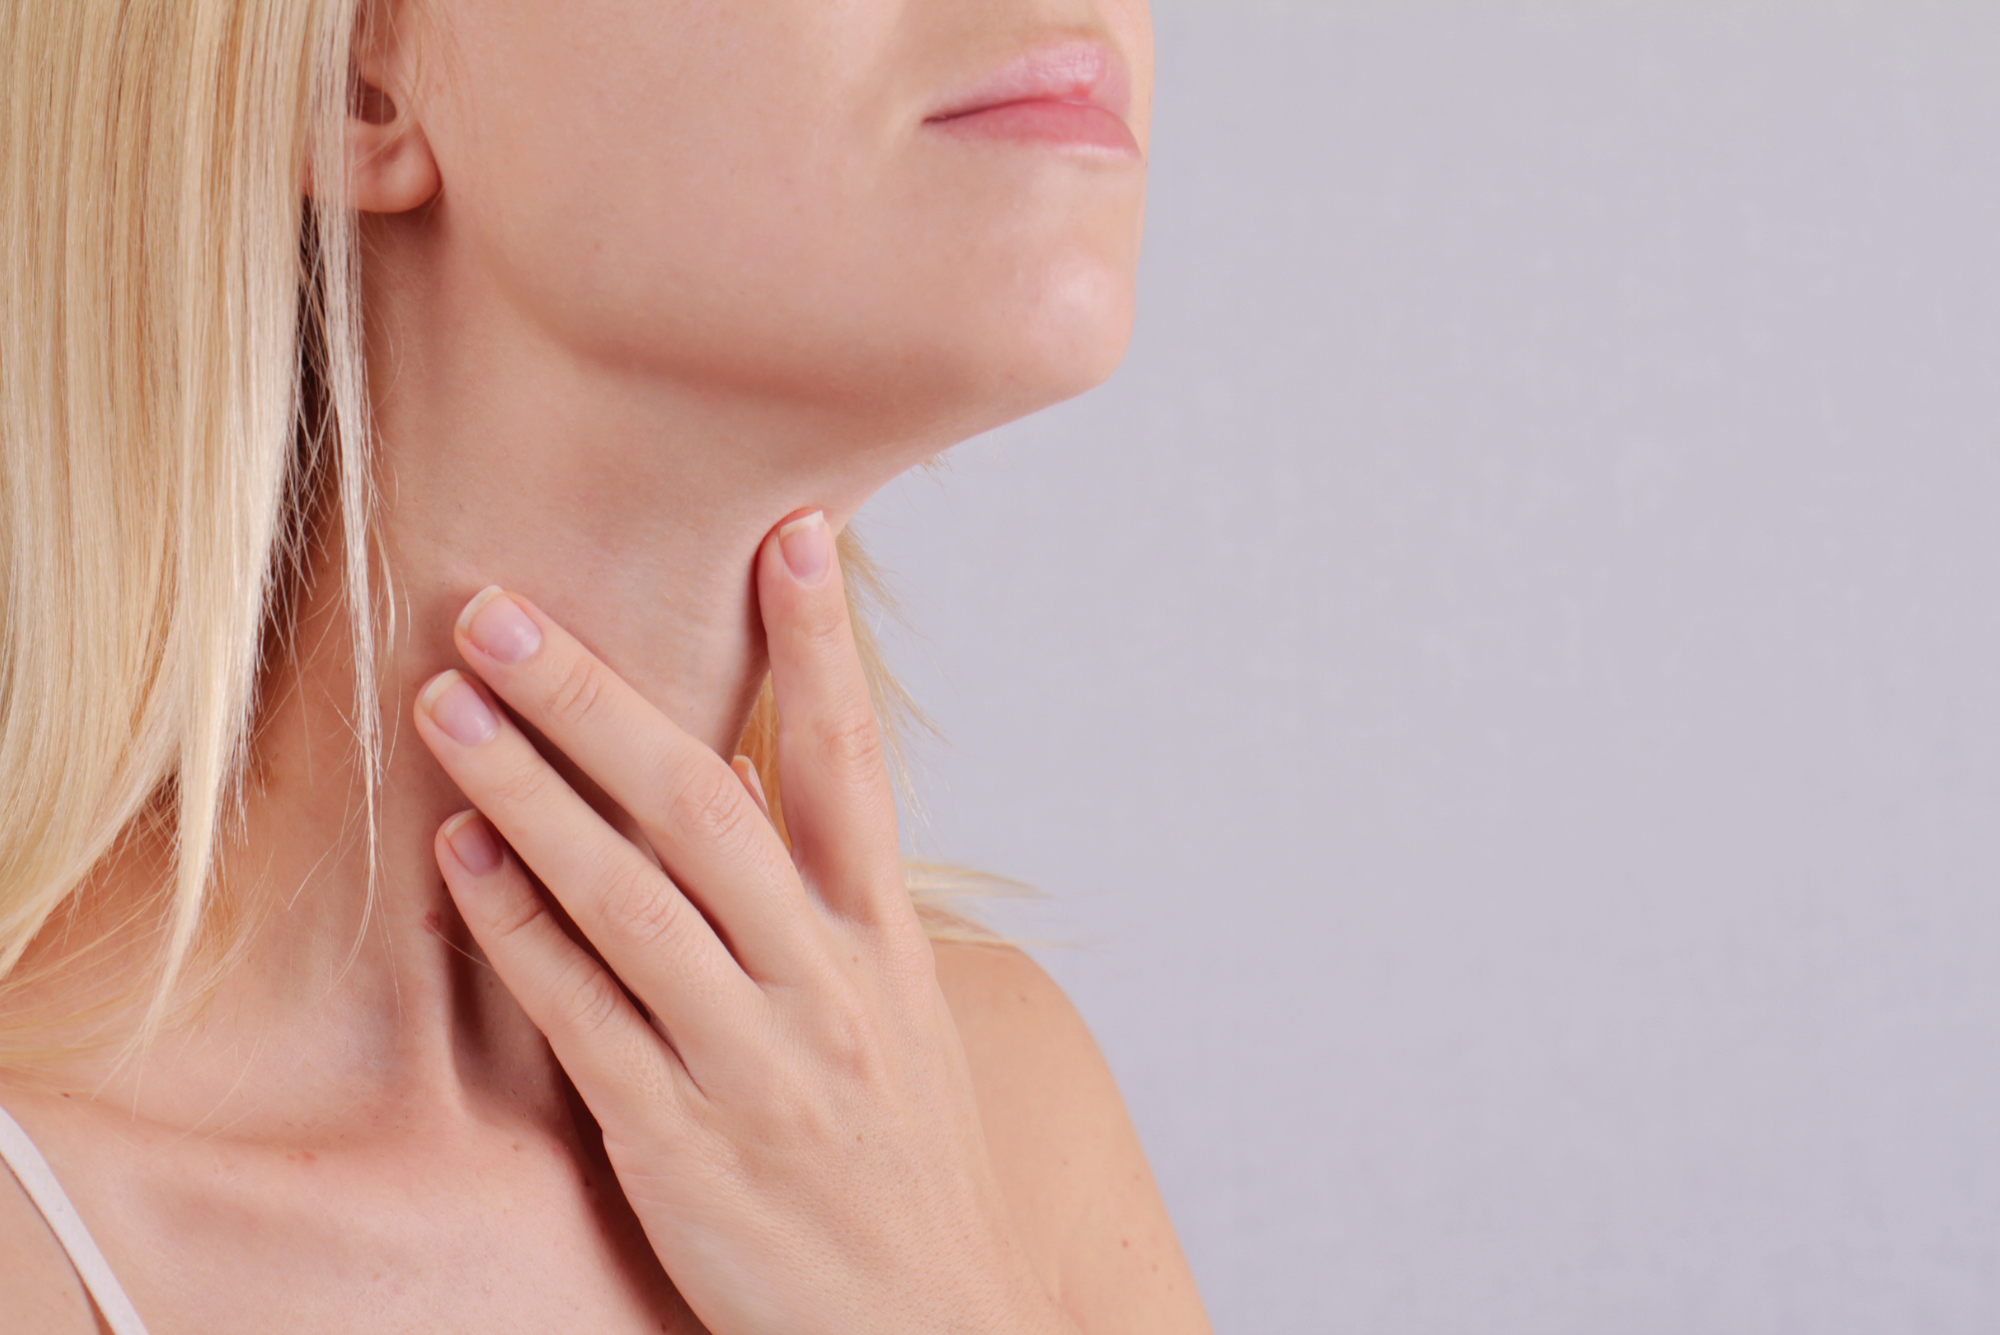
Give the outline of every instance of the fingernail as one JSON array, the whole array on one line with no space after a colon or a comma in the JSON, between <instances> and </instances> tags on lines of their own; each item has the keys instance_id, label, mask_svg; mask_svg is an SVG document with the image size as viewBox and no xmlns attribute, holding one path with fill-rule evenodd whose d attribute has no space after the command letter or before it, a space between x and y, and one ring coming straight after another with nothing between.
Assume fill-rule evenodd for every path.
<instances>
[{"instance_id":1,"label":"fingernail","mask_svg":"<svg viewBox=\"0 0 2000 1335\"><path fill-rule=\"evenodd\" d=\"M822 511L815 511L783 525L779 532L779 542L786 566L801 584L815 585L823 579L830 565L832 549L832 536Z\"/></svg>"},{"instance_id":2,"label":"fingernail","mask_svg":"<svg viewBox=\"0 0 2000 1335\"><path fill-rule=\"evenodd\" d=\"M485 654L504 664L518 664L534 653L542 644L542 633L516 601L496 585L483 590L470 601L461 614L458 625L461 633Z\"/></svg>"},{"instance_id":3,"label":"fingernail","mask_svg":"<svg viewBox=\"0 0 2000 1335\"><path fill-rule=\"evenodd\" d=\"M498 720L479 695L456 670L448 670L429 682L419 698L419 705L449 737L465 746L477 746L491 740L499 730Z\"/></svg>"},{"instance_id":4,"label":"fingernail","mask_svg":"<svg viewBox=\"0 0 2000 1335\"><path fill-rule=\"evenodd\" d=\"M455 856L473 875L487 876L501 866L502 852L498 841L484 819L475 811L468 810L453 817L444 827L444 835Z\"/></svg>"},{"instance_id":5,"label":"fingernail","mask_svg":"<svg viewBox=\"0 0 2000 1335\"><path fill-rule=\"evenodd\" d=\"M731 762L731 767L767 819L772 817L767 797L761 781L761 776L754 763L746 756L738 755Z\"/></svg>"}]
</instances>

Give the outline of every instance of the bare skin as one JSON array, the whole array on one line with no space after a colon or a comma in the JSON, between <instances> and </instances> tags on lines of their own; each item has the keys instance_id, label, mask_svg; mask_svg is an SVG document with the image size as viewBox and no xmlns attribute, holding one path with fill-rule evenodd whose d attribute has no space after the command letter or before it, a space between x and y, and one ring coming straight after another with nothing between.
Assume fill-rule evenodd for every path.
<instances>
[{"instance_id":1,"label":"bare skin","mask_svg":"<svg viewBox=\"0 0 2000 1335\"><path fill-rule=\"evenodd\" d=\"M256 742L247 823L223 870L258 912L248 949L196 1023L129 1067L90 1057L0 1080L0 1099L41 1143L154 1332L854 1330L1206 1331L1193 1284L1106 1065L1062 993L1018 951L926 943L894 878L895 827L832 564L802 579L776 536L825 541L888 478L958 439L1089 387L1115 366L1129 332L1150 89L1150 34L1142 0L707 4L707 0L431 0L423 20L388 26L360 73L378 94L349 124L356 202L370 217L365 276L387 552L402 616L383 708L390 744L380 901L366 917L366 869L349 824L358 789L341 714L352 684L326 539L292 653L275 656ZM1128 81L1133 149L956 132L934 116L1009 60L1052 46L1095 50ZM10 1177L0 1178L0 1332L89 1332L96 1319L60 1252ZM791 857L726 759L767 669L781 692ZM460 613L490 584L518 593L539 647L518 665L482 653ZM162 849L142 836L98 877L78 925L112 920L158 880ZM440 725L441 671L495 708L499 731L469 747ZM492 824L512 849L481 876L449 839ZM64 1016L91 994L81 979L27 1003ZM580 952L585 937L657 1027ZM581 936L547 930L558 903Z\"/></svg>"}]
</instances>

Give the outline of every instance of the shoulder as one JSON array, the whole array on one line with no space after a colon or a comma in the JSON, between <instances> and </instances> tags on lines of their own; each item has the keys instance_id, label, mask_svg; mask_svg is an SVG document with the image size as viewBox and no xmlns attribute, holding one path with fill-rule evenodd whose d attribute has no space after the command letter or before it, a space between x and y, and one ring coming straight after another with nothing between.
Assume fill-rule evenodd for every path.
<instances>
[{"instance_id":1,"label":"shoulder","mask_svg":"<svg viewBox=\"0 0 2000 1335\"><path fill-rule=\"evenodd\" d=\"M1136 1155L1137 1143L1115 1081L1083 1018L1056 982L1030 956L1013 947L951 943L937 947L938 977L965 1046L991 1149L1002 1171L1041 1178L1037 1195L1045 1196L1082 1182L1109 1144Z\"/></svg>"},{"instance_id":2,"label":"shoulder","mask_svg":"<svg viewBox=\"0 0 2000 1335\"><path fill-rule=\"evenodd\" d=\"M1062 989L1025 952L1009 947L940 942L935 949L940 985L962 1036L994 1166L1019 1228L1056 1294L1084 1330L1092 1332L1146 1331L1154 1335L1208 1331L1194 1282L1111 1071L1083 1019Z\"/></svg>"},{"instance_id":3,"label":"shoulder","mask_svg":"<svg viewBox=\"0 0 2000 1335\"><path fill-rule=\"evenodd\" d=\"M1006 1076L1035 1072L1045 1086L1070 1084L1064 1074L1081 1082L1069 1092L1072 1098L1115 1096L1102 1055L1070 999L1040 965L1017 947L949 942L936 945L938 978L975 1067L975 1077L1007 1083Z\"/></svg>"}]
</instances>

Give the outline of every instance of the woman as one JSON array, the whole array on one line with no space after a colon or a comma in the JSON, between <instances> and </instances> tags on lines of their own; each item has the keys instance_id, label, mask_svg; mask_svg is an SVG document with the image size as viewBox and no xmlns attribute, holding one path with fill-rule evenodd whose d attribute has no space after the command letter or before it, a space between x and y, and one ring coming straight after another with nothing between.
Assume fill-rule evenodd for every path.
<instances>
[{"instance_id":1,"label":"woman","mask_svg":"<svg viewBox=\"0 0 2000 1335\"><path fill-rule=\"evenodd\" d=\"M901 872L884 752L836 535L874 488L959 439L1080 391L1109 374L1127 339L1142 201L1151 53L1145 0L381 0L11 0L0 18L6 611L0 746L10 823L0 847L0 1097L15 1175L0 1174L0 1330L150 1331L1193 1331L1207 1328L1185 1264L1104 1064L1061 993L1027 959L914 909Z\"/></svg>"}]
</instances>

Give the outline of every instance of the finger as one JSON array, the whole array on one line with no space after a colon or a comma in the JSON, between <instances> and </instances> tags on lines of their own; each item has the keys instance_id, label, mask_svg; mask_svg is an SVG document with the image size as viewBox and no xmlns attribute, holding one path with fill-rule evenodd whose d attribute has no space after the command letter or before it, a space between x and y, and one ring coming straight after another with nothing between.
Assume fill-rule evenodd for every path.
<instances>
[{"instance_id":1,"label":"finger","mask_svg":"<svg viewBox=\"0 0 2000 1335\"><path fill-rule=\"evenodd\" d=\"M767 820L772 819L770 806L758 771L754 763L746 756L738 755L731 760L730 766Z\"/></svg>"},{"instance_id":2,"label":"finger","mask_svg":"<svg viewBox=\"0 0 2000 1335\"><path fill-rule=\"evenodd\" d=\"M472 682L453 670L435 677L418 697L417 729L453 781L498 830L620 977L677 1037L683 1056L694 1058L689 1046L728 1045L738 1041L762 993L737 965L701 915L670 880L580 797Z\"/></svg>"},{"instance_id":3,"label":"finger","mask_svg":"<svg viewBox=\"0 0 2000 1335\"><path fill-rule=\"evenodd\" d=\"M542 1033L594 1114L607 1126L639 1125L686 1101L693 1083L678 1057L635 1007L608 971L565 932L519 862L507 852L491 826L477 813L468 810L443 823L434 840L439 869L468 928L496 974Z\"/></svg>"},{"instance_id":4,"label":"finger","mask_svg":"<svg viewBox=\"0 0 2000 1335\"><path fill-rule=\"evenodd\" d=\"M789 855L768 819L726 762L679 727L530 601L494 587L473 598L459 619L457 638L462 653L494 691L605 790L630 815L681 890L696 902L752 978L787 980L804 954L814 917Z\"/></svg>"},{"instance_id":5,"label":"finger","mask_svg":"<svg viewBox=\"0 0 2000 1335\"><path fill-rule=\"evenodd\" d=\"M883 739L856 649L832 532L822 513L816 511L783 524L766 542L758 566L760 607L766 630L779 722L779 776L793 856L811 888L835 911L878 922L899 919L913 912L902 887L893 798L885 763Z\"/></svg>"}]
</instances>

